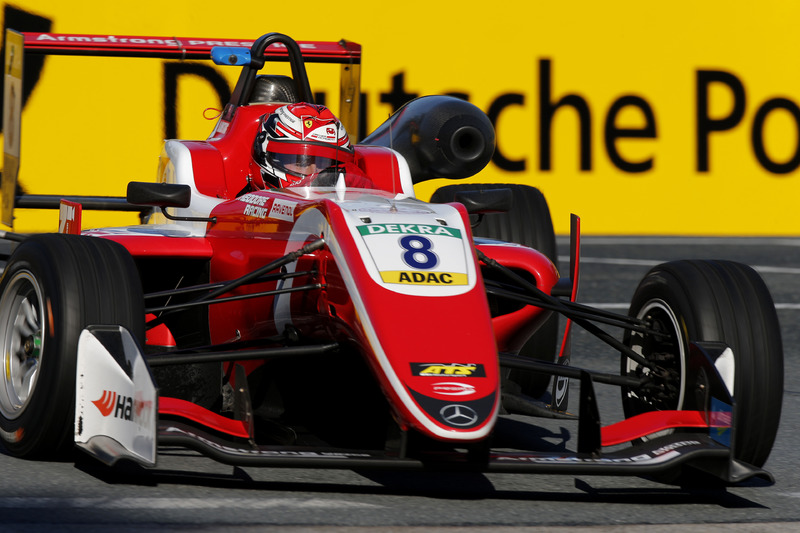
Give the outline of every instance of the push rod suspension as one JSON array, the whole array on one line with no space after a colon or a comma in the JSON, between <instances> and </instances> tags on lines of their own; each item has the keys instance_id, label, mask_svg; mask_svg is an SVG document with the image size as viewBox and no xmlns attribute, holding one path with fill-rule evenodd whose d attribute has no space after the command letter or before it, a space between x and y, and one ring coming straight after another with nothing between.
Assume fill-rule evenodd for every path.
<instances>
[{"instance_id":1,"label":"push rod suspension","mask_svg":"<svg viewBox=\"0 0 800 533\"><path fill-rule=\"evenodd\" d=\"M604 342L620 352L640 365L652 370L656 370L657 366L585 318L579 315L565 305L563 301L546 293L508 268L487 256L480 250L476 248L477 257L486 265L500 272L517 283L520 287L536 297L537 305L544 303L550 304L550 308L559 312Z\"/></svg>"},{"instance_id":2,"label":"push rod suspension","mask_svg":"<svg viewBox=\"0 0 800 533\"><path fill-rule=\"evenodd\" d=\"M295 261L304 255L312 253L323 247L325 243L324 239L320 238L300 248L257 269L252 271L245 275L225 283L205 294L201 295L187 303L197 305L201 303L208 303L218 297L239 287L252 282L271 271L276 270ZM164 319L165 314L173 312L173 307L163 311L159 317L146 323L146 328L149 329L162 323Z\"/></svg>"},{"instance_id":3,"label":"push rod suspension","mask_svg":"<svg viewBox=\"0 0 800 533\"><path fill-rule=\"evenodd\" d=\"M285 289L259 292L227 297L220 297L210 301L196 301L177 304L172 304L159 307L146 308L144 312L153 314L165 311L175 311L200 306L204 306L221 303L256 298L265 296L269 296L320 289L326 286L318 283L316 284L311 284Z\"/></svg>"},{"instance_id":4,"label":"push rod suspension","mask_svg":"<svg viewBox=\"0 0 800 533\"><path fill-rule=\"evenodd\" d=\"M208 291L224 286L225 282L218 282L216 283L208 283L149 293L144 295L145 300L153 299L163 297L169 297ZM300 271L296 272L264 275L257 279L251 281L249 284L255 284L278 280L282 280L305 276L311 276L317 273L314 269L307 271Z\"/></svg>"},{"instance_id":5,"label":"push rod suspension","mask_svg":"<svg viewBox=\"0 0 800 533\"><path fill-rule=\"evenodd\" d=\"M638 332L659 335L663 334L646 327L648 325L637 319L636 321L625 320L625 316L612 313L603 313L591 307L559 299L559 303L571 310L570 318L577 317L585 318L593 321ZM546 300L542 300L535 296L516 293L507 286L486 280L487 293L503 298L517 301L551 310L559 310L562 308Z\"/></svg>"}]
</instances>

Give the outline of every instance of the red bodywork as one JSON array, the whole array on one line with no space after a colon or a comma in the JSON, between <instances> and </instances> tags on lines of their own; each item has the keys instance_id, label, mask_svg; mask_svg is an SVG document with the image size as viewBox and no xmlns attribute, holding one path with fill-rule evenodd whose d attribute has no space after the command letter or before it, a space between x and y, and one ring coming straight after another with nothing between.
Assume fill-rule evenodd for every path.
<instances>
[{"instance_id":1,"label":"red bodywork","mask_svg":"<svg viewBox=\"0 0 800 533\"><path fill-rule=\"evenodd\" d=\"M84 231L89 235L119 242L132 254L141 275L148 327L146 352L147 388L156 400L152 368L222 362L222 373L210 380L217 405L211 411L199 403L159 393L158 427L152 430L154 442L191 447L220 460L240 464L352 467L428 468L428 461L490 471L589 473L657 473L688 461L720 461L723 479L762 474L758 469L734 473L729 442L734 404L705 347L691 344L690 361L712 378L712 403L702 411L649 411L601 428L591 381L596 379L625 387L644 387L635 377L611 376L570 367L569 324L585 322L588 315L614 324L619 319L578 304L579 219L573 217L571 266L564 279L544 253L515 244L473 238L467 208L460 203L431 204L415 200L413 184L432 178L460 179L474 175L492 158L494 127L483 112L456 97L422 97L410 102L355 147L354 163L369 183L348 184L344 175L333 188L267 189L250 153L260 117L286 102L253 100L255 83L280 77L257 75L265 59L290 61L296 101L314 101L303 61L341 63L342 82L339 115L349 130L358 123L361 48L353 43L298 43L280 34L267 34L254 41L25 33L24 50L34 53L209 59L215 46L225 47L214 61L243 68L214 132L205 140L168 140L161 155L156 181L173 185L170 194L191 196L186 203L147 186L137 189L148 201L126 200L139 206L168 206L143 225ZM571 419L558 395L567 396L569 379L580 380L580 413L577 451L494 451L489 443L501 406L501 363L505 371L519 370L556 377L551 404L527 400L519 414ZM256 439L252 400L257 395L261 407L276 380L302 392L279 397L294 400L310 389L318 395L298 402L316 413L339 415L333 422L335 433L354 432L357 442L282 440L283 433ZM516 355L554 310L568 318L561 354ZM473 213L491 212L499 202L467 196ZM670 434L665 444L644 437L675 428L709 430ZM394 421L365 444L363 429L385 423L389 411ZM113 435L99 432L91 450L108 450ZM260 417L292 432L301 425L282 425L285 412ZM628 450L604 452L600 449L643 438ZM107 198L83 197L104 208L119 208ZM64 231L75 232L75 216L65 217ZM225 406L225 386L230 385L234 400ZM122 367L116 354L108 354L115 371ZM292 358L292 366L274 365L282 357ZM250 381L266 386L250 395ZM229 48L253 45L248 52ZM337 404L340 395L355 400Z\"/></svg>"},{"instance_id":2,"label":"red bodywork","mask_svg":"<svg viewBox=\"0 0 800 533\"><path fill-rule=\"evenodd\" d=\"M135 258L178 257L208 260L210 284L236 279L321 237L329 246L299 260L293 269L315 273L303 279L250 285L237 289L233 295L275 290L281 285L318 283L320 288L280 298L261 297L208 306L209 340L214 344L262 339L283 333L288 323L304 338L332 340L358 346L387 398L402 429L413 428L437 439L474 441L485 438L493 429L500 402L497 353L518 351L547 313L540 308L529 305L509 314L491 317L477 259L472 249L468 215L461 204L439 205L435 216L420 214L426 210L415 201L409 208L400 200L391 220L394 225L427 225L448 215L447 228L457 225L470 273L469 289L457 294L439 295L435 286L426 286L417 294L405 294L392 290L392 284L377 282L369 272L371 262L354 232L353 212L391 204L404 188L395 154L384 147L355 146L356 162L377 188L343 192L299 190L257 190L234 198L254 176L250 149L260 117L277 106L271 105L240 107L230 123L221 122L207 141L179 141L190 153L196 191L204 196L229 200L218 204L208 215L214 219L202 237L129 236L100 229L89 233L122 242ZM513 269L529 272L537 286L548 293L559 277L551 261L532 248L494 243L482 245L493 257ZM437 413L454 398L478 412L480 422L463 427L445 424ZM351 212L349 202L365 202ZM289 317L281 316L281 305L290 311ZM162 158L161 171L172 163ZM250 361L245 365L252 371L258 364Z\"/></svg>"}]
</instances>

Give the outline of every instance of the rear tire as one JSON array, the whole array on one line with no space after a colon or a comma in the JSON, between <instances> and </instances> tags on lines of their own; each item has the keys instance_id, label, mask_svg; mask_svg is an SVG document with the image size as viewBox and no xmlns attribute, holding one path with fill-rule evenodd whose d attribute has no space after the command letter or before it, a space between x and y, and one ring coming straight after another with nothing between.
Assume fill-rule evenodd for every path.
<instances>
[{"instance_id":1,"label":"rear tire","mask_svg":"<svg viewBox=\"0 0 800 533\"><path fill-rule=\"evenodd\" d=\"M649 319L654 327L669 333L667 340L637 333L627 333L623 342L650 360L657 360L661 366L674 373L674 389L665 394L646 396L627 389L622 390L622 402L626 418L650 410L683 409L686 402L686 367L690 341L718 341L727 344L733 351L735 364L734 397L736 401L734 454L737 459L761 468L769 456L779 426L783 389L783 353L779 323L772 298L762 279L752 268L735 262L683 260L656 266L643 278L632 299L629 315ZM635 375L646 371L626 357L622 357L622 375Z\"/></svg>"},{"instance_id":2,"label":"rear tire","mask_svg":"<svg viewBox=\"0 0 800 533\"><path fill-rule=\"evenodd\" d=\"M431 197L431 202L436 203L453 202L457 191L472 190L511 189L513 196L512 208L507 212L485 214L477 226L472 228L473 236L496 239L519 244L538 250L546 256L557 266L557 246L550 211L544 195L536 188L524 185L512 184L461 184L445 186L437 190ZM558 314L553 313L521 348L519 355L533 359L550 362L554 362L556 358L559 333ZM541 397L547 390L551 379L550 375L514 370L510 370L509 379L520 386L522 393L535 398Z\"/></svg>"},{"instance_id":3,"label":"rear tire","mask_svg":"<svg viewBox=\"0 0 800 533\"><path fill-rule=\"evenodd\" d=\"M19 245L10 259L0 281L0 341L2 364L5 371L0 382L0 437L11 455L22 457L56 458L73 448L77 345L79 334L89 324L119 324L126 328L142 343L144 338L144 308L141 284L133 259L124 247L112 241L76 235L44 234L30 237Z\"/></svg>"}]
</instances>

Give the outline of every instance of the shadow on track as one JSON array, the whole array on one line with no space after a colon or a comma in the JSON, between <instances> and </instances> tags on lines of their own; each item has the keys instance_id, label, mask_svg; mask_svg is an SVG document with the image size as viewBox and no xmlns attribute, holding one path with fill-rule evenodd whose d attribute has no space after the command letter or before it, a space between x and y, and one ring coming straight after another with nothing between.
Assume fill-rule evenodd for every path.
<instances>
[{"instance_id":1,"label":"shadow on track","mask_svg":"<svg viewBox=\"0 0 800 533\"><path fill-rule=\"evenodd\" d=\"M243 468L233 467L231 474L225 474L163 469L146 469L130 462L121 462L113 467L108 467L90 459L76 461L76 468L106 484L148 486L171 485L186 485L215 488L284 493L359 494L378 496L403 496L424 497L442 500L525 501L626 504L663 506L686 505L712 505L727 509L767 509L764 505L731 493L725 488L696 489L666 486L649 488L638 487L605 489L597 488L580 478L575 478L576 492L557 491L497 490L487 477L479 473L397 472L356 472L379 485L356 485L320 482L259 481L253 479ZM761 480L754 480L742 486L760 486Z\"/></svg>"}]
</instances>

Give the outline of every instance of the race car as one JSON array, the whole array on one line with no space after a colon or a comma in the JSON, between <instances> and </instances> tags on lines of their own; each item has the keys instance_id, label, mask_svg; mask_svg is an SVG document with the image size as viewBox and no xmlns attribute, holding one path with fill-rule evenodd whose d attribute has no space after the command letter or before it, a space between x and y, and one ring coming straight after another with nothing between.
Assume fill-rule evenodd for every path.
<instances>
[{"instance_id":1,"label":"race car","mask_svg":"<svg viewBox=\"0 0 800 533\"><path fill-rule=\"evenodd\" d=\"M26 235L3 233L17 243L0 279L0 337L4 371L0 386L0 435L8 453L23 458L63 457L76 447L110 466L123 459L155 468L160 447L185 447L227 464L248 466L630 475L683 483L709 479L735 484L756 476L773 479L764 468L779 426L783 384L783 354L777 315L768 289L753 268L726 260L680 260L654 267L638 284L627 315L579 304L580 218L572 216L569 266L563 274L556 264L555 236L545 197L534 187L492 183L451 185L438 190L428 203L415 197L414 184L433 178L461 179L475 175L491 160L495 142L491 121L471 103L453 97L427 96L410 101L355 146L352 167L325 172L297 187L267 188L252 170L252 146L262 117L289 103L314 102L304 63L315 58L357 65L361 48L346 42L303 47L285 34L267 33L246 46L191 46L175 38L141 48L145 38L114 39L25 33L23 44L64 53L206 58L242 69L231 98L207 140L165 140L155 182L129 182L125 204L142 213L141 225L83 230L79 215L83 207L119 208L120 201L71 197L61 202L60 233ZM498 438L497 427L510 416L534 425L551 418L576 425L577 437L562 447L536 449L525 439ZM610 357L620 359L620 373L609 374L576 365L570 339L574 327L582 327L608 345ZM619 386L625 419L603 425L593 384ZM14 195L15 206L55 207L51 199ZM292 77L271 75L268 67L273 58L291 63Z\"/></svg>"}]
</instances>

